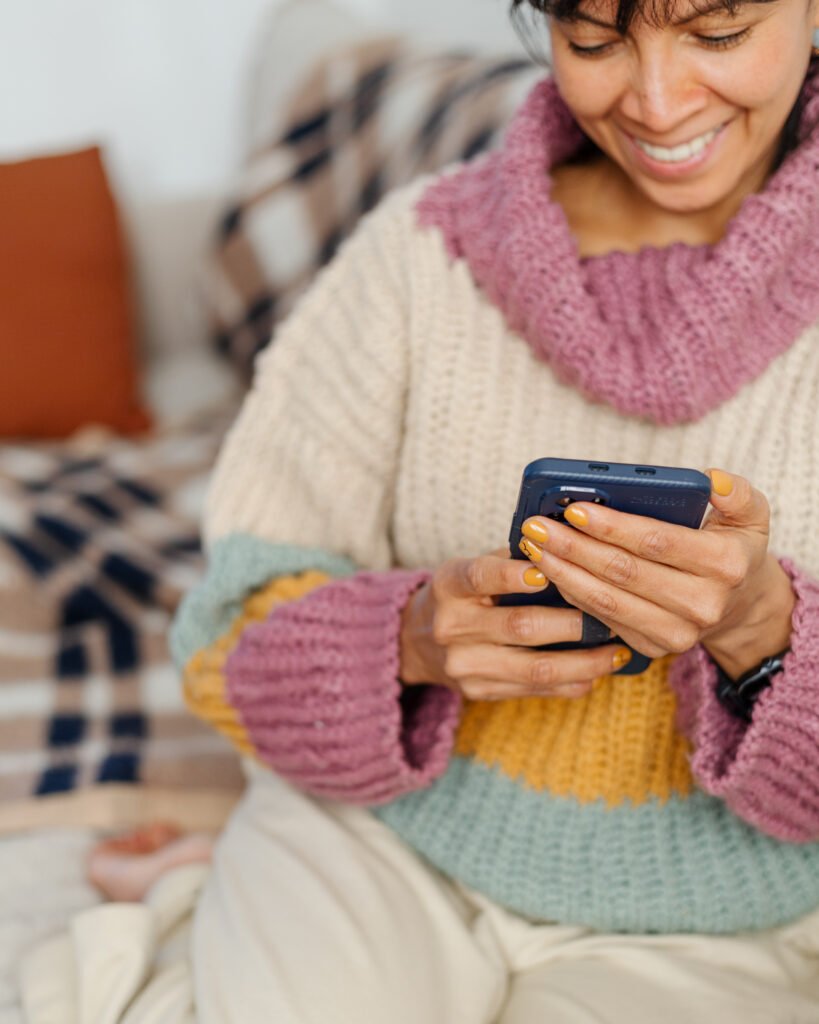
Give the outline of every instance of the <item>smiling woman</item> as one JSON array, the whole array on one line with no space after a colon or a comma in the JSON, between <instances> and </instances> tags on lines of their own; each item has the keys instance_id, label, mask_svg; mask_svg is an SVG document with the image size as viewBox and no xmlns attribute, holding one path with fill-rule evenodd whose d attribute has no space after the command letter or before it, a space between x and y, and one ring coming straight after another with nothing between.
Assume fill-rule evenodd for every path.
<instances>
[{"instance_id":1,"label":"smiling woman","mask_svg":"<svg viewBox=\"0 0 819 1024\"><path fill-rule=\"evenodd\" d=\"M204 520L210 570L180 611L173 641L191 707L255 760L248 793L220 841L196 919L195 970L201 1024L357 1022L507 1024L559 1021L641 1024L819 1019L819 554L814 513L819 504L819 70L810 64L816 0L710 6L633 0L520 0L513 8L547 20L554 74L536 84L511 122L502 147L389 196L362 224L256 362L256 380L216 465ZM528 566L504 547L523 466L539 457L711 469L710 516L698 531L578 500L562 523L534 515L523 526ZM503 595L534 595L553 583L567 606L502 603ZM561 647L583 637L585 613L605 625L596 648ZM617 676L635 650L652 660L645 672ZM724 698L751 678L755 701Z\"/></svg>"},{"instance_id":2,"label":"smiling woman","mask_svg":"<svg viewBox=\"0 0 819 1024\"><path fill-rule=\"evenodd\" d=\"M555 172L556 199L565 208L586 256L617 248L632 252L644 245L668 245L677 240L693 245L718 241L747 195L759 191L798 141L802 86L813 55L812 36L819 21L815 0L770 0L644 3L639 0L514 0L513 9L522 25L523 6L548 17L554 75L561 93L588 140L572 161ZM598 227L591 234L583 225L592 222Z\"/></svg>"}]
</instances>

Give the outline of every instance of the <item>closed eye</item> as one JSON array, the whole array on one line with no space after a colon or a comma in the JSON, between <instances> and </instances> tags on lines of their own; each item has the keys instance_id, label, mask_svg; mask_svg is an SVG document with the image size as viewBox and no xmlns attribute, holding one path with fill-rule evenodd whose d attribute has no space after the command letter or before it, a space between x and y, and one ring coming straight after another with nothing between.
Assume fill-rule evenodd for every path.
<instances>
[{"instance_id":1,"label":"closed eye","mask_svg":"<svg viewBox=\"0 0 819 1024\"><path fill-rule=\"evenodd\" d=\"M608 51L614 44L612 43L607 43L589 47L580 46L572 42L569 42L569 47L571 51L581 56L590 57L600 56Z\"/></svg>"},{"instance_id":2,"label":"closed eye","mask_svg":"<svg viewBox=\"0 0 819 1024\"><path fill-rule=\"evenodd\" d=\"M746 28L734 33L718 36L710 36L698 35L697 38L699 42L712 49L726 49L738 44L749 34L750 28Z\"/></svg>"}]
</instances>

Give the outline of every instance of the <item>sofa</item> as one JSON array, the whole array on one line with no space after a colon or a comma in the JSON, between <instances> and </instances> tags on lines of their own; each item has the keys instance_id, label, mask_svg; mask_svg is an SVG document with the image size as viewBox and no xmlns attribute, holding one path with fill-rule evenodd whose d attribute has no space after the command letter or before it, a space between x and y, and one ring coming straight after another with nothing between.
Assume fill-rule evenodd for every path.
<instances>
[{"instance_id":1,"label":"sofa","mask_svg":"<svg viewBox=\"0 0 819 1024\"><path fill-rule=\"evenodd\" d=\"M267 14L249 55L241 162L228 188L202 202L152 207L138 230L162 236L160 266L185 261L184 274L138 271L141 323L155 326L138 349L144 407L152 426L125 433L91 422L63 437L11 438L0 444L0 907L0 1013L19 1014L13 977L17 960L32 943L99 898L84 882L83 862L90 844L101 834L148 819L172 819L183 827L217 830L242 791L242 765L228 744L189 715L167 645L168 628L182 595L195 584L205 564L197 530L210 469L249 382L256 353L275 340L275 328L365 214L391 189L495 145L513 108L542 72L517 52L493 56L441 48L367 23L330 0L292 0ZM187 309L185 345L174 340L174 325ZM126 236L133 208L124 214Z\"/></svg>"}]
</instances>

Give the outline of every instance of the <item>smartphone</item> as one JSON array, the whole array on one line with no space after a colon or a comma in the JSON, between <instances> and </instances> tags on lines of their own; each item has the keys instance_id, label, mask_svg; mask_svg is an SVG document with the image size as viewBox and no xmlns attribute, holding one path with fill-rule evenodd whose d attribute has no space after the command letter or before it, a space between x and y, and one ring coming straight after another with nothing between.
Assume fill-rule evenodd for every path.
<instances>
[{"instance_id":1,"label":"smartphone","mask_svg":"<svg viewBox=\"0 0 819 1024\"><path fill-rule=\"evenodd\" d=\"M605 505L614 509L696 529L701 527L707 513L711 491L710 478L697 470L659 466L542 458L532 462L525 468L509 535L512 558L528 561L519 547L523 525L528 518L538 515L564 522L564 510L575 501ZM554 607L572 607L551 583L539 593L499 596L499 603L506 605L539 604ZM589 648L611 643L625 644L618 637L592 642L574 642L546 645L537 649L554 650ZM617 675L633 675L645 671L651 660L635 650L632 659Z\"/></svg>"}]
</instances>

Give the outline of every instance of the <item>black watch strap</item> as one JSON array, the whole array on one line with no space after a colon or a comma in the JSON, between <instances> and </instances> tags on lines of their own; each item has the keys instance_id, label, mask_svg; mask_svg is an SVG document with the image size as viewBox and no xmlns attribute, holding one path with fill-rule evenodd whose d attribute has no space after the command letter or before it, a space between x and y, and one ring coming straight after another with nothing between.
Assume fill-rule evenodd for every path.
<instances>
[{"instance_id":1,"label":"black watch strap","mask_svg":"<svg viewBox=\"0 0 819 1024\"><path fill-rule=\"evenodd\" d=\"M753 706L760 693L770 685L772 678L783 670L784 659L791 649L789 648L765 659L758 665L734 680L715 662L718 676L717 687L717 696L721 704L735 716L747 722L751 721Z\"/></svg>"}]
</instances>

